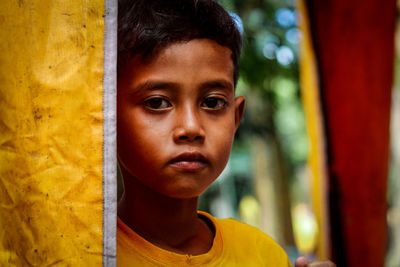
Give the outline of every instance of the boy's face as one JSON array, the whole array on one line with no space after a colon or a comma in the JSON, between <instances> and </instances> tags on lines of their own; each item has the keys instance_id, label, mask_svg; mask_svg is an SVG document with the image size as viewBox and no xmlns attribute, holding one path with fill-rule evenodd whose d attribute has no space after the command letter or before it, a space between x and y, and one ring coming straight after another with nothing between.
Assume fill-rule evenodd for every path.
<instances>
[{"instance_id":1,"label":"boy's face","mask_svg":"<svg viewBox=\"0 0 400 267\"><path fill-rule=\"evenodd\" d=\"M219 45L214 41L206 39L195 39L188 42L172 44L164 49L148 62L142 62L136 57L127 64L118 79L118 124L117 131L118 157L122 172L130 175L124 179L137 179L154 191L173 198L189 198L199 196L223 170L228 160L235 132L243 115L244 97L234 97L233 66L230 49Z\"/></svg>"}]
</instances>

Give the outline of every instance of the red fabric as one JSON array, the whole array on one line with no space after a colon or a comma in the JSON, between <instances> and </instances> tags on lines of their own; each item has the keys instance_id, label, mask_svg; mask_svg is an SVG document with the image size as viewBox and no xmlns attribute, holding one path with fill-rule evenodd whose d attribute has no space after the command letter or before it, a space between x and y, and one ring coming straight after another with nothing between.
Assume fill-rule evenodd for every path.
<instances>
[{"instance_id":1,"label":"red fabric","mask_svg":"<svg viewBox=\"0 0 400 267\"><path fill-rule=\"evenodd\" d=\"M383 266L386 247L386 194L388 169L390 108L394 55L394 35L396 8L396 0L377 0L307 0L314 43L319 67L322 102L325 118L327 139L329 180L333 250L333 255L338 266Z\"/></svg>"}]
</instances>

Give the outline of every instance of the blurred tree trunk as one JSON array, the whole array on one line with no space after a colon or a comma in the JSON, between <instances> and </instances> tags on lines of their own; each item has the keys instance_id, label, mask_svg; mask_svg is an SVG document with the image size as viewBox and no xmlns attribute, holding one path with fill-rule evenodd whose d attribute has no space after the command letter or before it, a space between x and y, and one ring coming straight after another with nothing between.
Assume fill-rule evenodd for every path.
<instances>
[{"instance_id":1,"label":"blurred tree trunk","mask_svg":"<svg viewBox=\"0 0 400 267\"><path fill-rule=\"evenodd\" d=\"M254 160L253 164L254 182L255 192L261 208L261 227L263 231L270 235L280 244L286 247L294 245L294 240L292 226L290 197L289 199L288 177L284 165L284 160L278 144L276 138L266 137L254 137L252 140L252 152Z\"/></svg>"},{"instance_id":2,"label":"blurred tree trunk","mask_svg":"<svg viewBox=\"0 0 400 267\"><path fill-rule=\"evenodd\" d=\"M260 205L261 213L260 221L262 230L273 237L278 243L285 247L294 246L294 240L291 215L291 207L288 182L289 176L283 153L275 127L273 119L274 111L272 104L260 95L261 90L253 90L246 95L248 102L253 104L247 106L247 112L251 125L257 125L258 132L253 131L251 135L251 147L253 163L252 166L252 172L254 176L254 191Z\"/></svg>"},{"instance_id":3,"label":"blurred tree trunk","mask_svg":"<svg viewBox=\"0 0 400 267\"><path fill-rule=\"evenodd\" d=\"M387 203L386 199L389 149L389 126L394 54L394 34L396 10L396 0L358 0L354 1L342 0L306 0L308 6L314 45L318 63L322 103L324 114L328 155L329 189L333 256L338 266L358 266L369 267L384 266L386 246L386 213Z\"/></svg>"}]
</instances>

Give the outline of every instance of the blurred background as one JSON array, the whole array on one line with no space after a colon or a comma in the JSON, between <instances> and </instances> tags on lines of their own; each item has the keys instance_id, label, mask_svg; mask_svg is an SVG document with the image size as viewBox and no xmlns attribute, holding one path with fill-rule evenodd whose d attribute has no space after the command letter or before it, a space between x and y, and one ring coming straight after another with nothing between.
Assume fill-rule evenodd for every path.
<instances>
[{"instance_id":1,"label":"blurred background","mask_svg":"<svg viewBox=\"0 0 400 267\"><path fill-rule=\"evenodd\" d=\"M311 259L318 259L318 235L325 234L319 227L312 201L311 173L309 164L310 148L310 138L307 134L306 118L303 106L299 67L299 44L304 36L299 27L300 14L294 0L219 0L221 4L231 12L243 34L244 42L243 53L240 62L240 78L236 89L238 95L244 95L248 101L243 122L238 131L229 163L219 178L200 199L199 208L221 218L232 217L257 227L270 235L284 247L292 261L300 254L306 255ZM389 169L387 187L387 227L385 255L385 266L390 267L400 266L400 166L400 34L399 3L397 3L395 46L396 50L391 112Z\"/></svg>"}]
</instances>

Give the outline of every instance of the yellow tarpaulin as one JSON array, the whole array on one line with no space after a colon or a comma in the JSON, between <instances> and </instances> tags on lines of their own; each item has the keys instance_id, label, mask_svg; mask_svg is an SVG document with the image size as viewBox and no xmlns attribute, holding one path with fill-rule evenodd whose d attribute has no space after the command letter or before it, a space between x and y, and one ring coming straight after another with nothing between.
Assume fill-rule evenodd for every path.
<instances>
[{"instance_id":1,"label":"yellow tarpaulin","mask_svg":"<svg viewBox=\"0 0 400 267\"><path fill-rule=\"evenodd\" d=\"M0 266L101 266L103 262L103 149L103 65L105 26L105 4L103 0L89 1L8 0L0 2L0 188Z\"/></svg>"}]
</instances>

